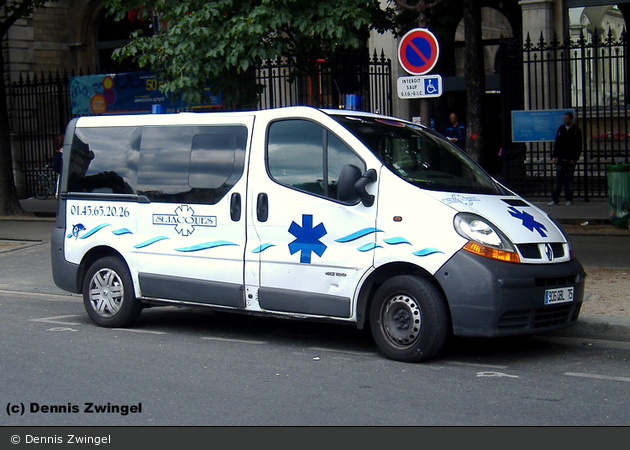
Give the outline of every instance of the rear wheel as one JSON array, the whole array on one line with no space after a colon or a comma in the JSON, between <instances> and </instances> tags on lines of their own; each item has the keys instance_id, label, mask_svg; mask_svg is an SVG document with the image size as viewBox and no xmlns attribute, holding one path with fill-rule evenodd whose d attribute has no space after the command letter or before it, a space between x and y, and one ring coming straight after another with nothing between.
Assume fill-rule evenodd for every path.
<instances>
[{"instance_id":1,"label":"rear wheel","mask_svg":"<svg viewBox=\"0 0 630 450\"><path fill-rule=\"evenodd\" d=\"M377 291L372 302L370 310L370 325L373 338L381 352L390 359L407 362L416 362L429 359L437 354L443 346L447 336L448 328L448 314L445 300L439 290L429 280L409 275L401 275L386 281Z\"/></svg>"},{"instance_id":2,"label":"rear wheel","mask_svg":"<svg viewBox=\"0 0 630 450\"><path fill-rule=\"evenodd\" d=\"M141 303L135 298L131 276L126 265L119 257L105 257L96 261L88 270L85 276L83 286L83 296L85 308L91 319L97 324L104 327L125 327L131 325L138 317L141 311Z\"/></svg>"}]
</instances>

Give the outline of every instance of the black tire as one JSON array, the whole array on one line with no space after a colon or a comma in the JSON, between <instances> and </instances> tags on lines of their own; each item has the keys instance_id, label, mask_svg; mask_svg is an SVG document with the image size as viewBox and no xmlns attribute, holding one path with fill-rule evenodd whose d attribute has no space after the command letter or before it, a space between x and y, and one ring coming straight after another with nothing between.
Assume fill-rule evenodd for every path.
<instances>
[{"instance_id":1,"label":"black tire","mask_svg":"<svg viewBox=\"0 0 630 450\"><path fill-rule=\"evenodd\" d=\"M442 349L448 333L449 323L446 301L438 288L428 280L419 277L408 275L401 275L390 279L381 285L375 294L370 307L370 327L373 338L380 351L390 359L405 362L417 362L427 360L433 357Z\"/></svg>"},{"instance_id":2,"label":"black tire","mask_svg":"<svg viewBox=\"0 0 630 450\"><path fill-rule=\"evenodd\" d=\"M110 256L99 259L87 270L83 284L83 297L85 309L92 320L101 327L116 328L127 327L134 323L138 317L142 309L141 303L135 298L132 279L127 265L119 258Z\"/></svg>"}]
</instances>

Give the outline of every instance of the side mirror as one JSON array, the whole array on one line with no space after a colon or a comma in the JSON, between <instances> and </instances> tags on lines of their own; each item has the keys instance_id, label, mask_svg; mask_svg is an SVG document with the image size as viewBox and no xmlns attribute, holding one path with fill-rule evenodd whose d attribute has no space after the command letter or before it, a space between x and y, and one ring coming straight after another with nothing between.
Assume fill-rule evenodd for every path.
<instances>
[{"instance_id":1,"label":"side mirror","mask_svg":"<svg viewBox=\"0 0 630 450\"><path fill-rule=\"evenodd\" d=\"M369 194L366 189L368 185L377 180L377 172L373 169L368 170L363 176L361 170L357 167L353 165L347 165L342 168L337 187L339 200L345 203L354 203L361 200L365 207L371 207L374 203L374 196Z\"/></svg>"},{"instance_id":2,"label":"side mirror","mask_svg":"<svg viewBox=\"0 0 630 450\"><path fill-rule=\"evenodd\" d=\"M344 165L340 174L337 187L337 196L340 201L346 203L356 203L360 198L360 197L355 189L355 185L360 179L362 175L361 171L356 165Z\"/></svg>"},{"instance_id":3,"label":"side mirror","mask_svg":"<svg viewBox=\"0 0 630 450\"><path fill-rule=\"evenodd\" d=\"M371 207L374 203L375 197L367 192L367 186L372 183L377 181L377 173L375 169L370 169L355 183L354 187L357 194L360 198L364 206Z\"/></svg>"}]
</instances>

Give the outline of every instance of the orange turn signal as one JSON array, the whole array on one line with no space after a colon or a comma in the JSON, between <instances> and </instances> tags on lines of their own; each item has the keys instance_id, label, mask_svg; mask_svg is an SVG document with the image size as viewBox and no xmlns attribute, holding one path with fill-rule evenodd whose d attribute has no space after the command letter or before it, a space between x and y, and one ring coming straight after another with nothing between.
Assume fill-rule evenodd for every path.
<instances>
[{"instance_id":1,"label":"orange turn signal","mask_svg":"<svg viewBox=\"0 0 630 450\"><path fill-rule=\"evenodd\" d=\"M465 250L478 255L497 260L514 263L520 263L520 258L518 254L513 252L510 252L490 247L471 241L469 241L463 248Z\"/></svg>"}]
</instances>

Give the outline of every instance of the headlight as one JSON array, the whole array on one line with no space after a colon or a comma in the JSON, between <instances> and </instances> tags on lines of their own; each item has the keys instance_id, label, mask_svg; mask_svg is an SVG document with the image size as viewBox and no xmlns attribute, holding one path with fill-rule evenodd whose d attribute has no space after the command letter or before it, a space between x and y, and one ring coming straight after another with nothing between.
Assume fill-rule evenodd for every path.
<instances>
[{"instance_id":1,"label":"headlight","mask_svg":"<svg viewBox=\"0 0 630 450\"><path fill-rule=\"evenodd\" d=\"M459 213L454 220L455 231L470 242L463 247L469 252L493 259L510 262L520 262L520 258L514 246L504 234L502 233L488 221L478 215L467 213Z\"/></svg>"}]
</instances>

